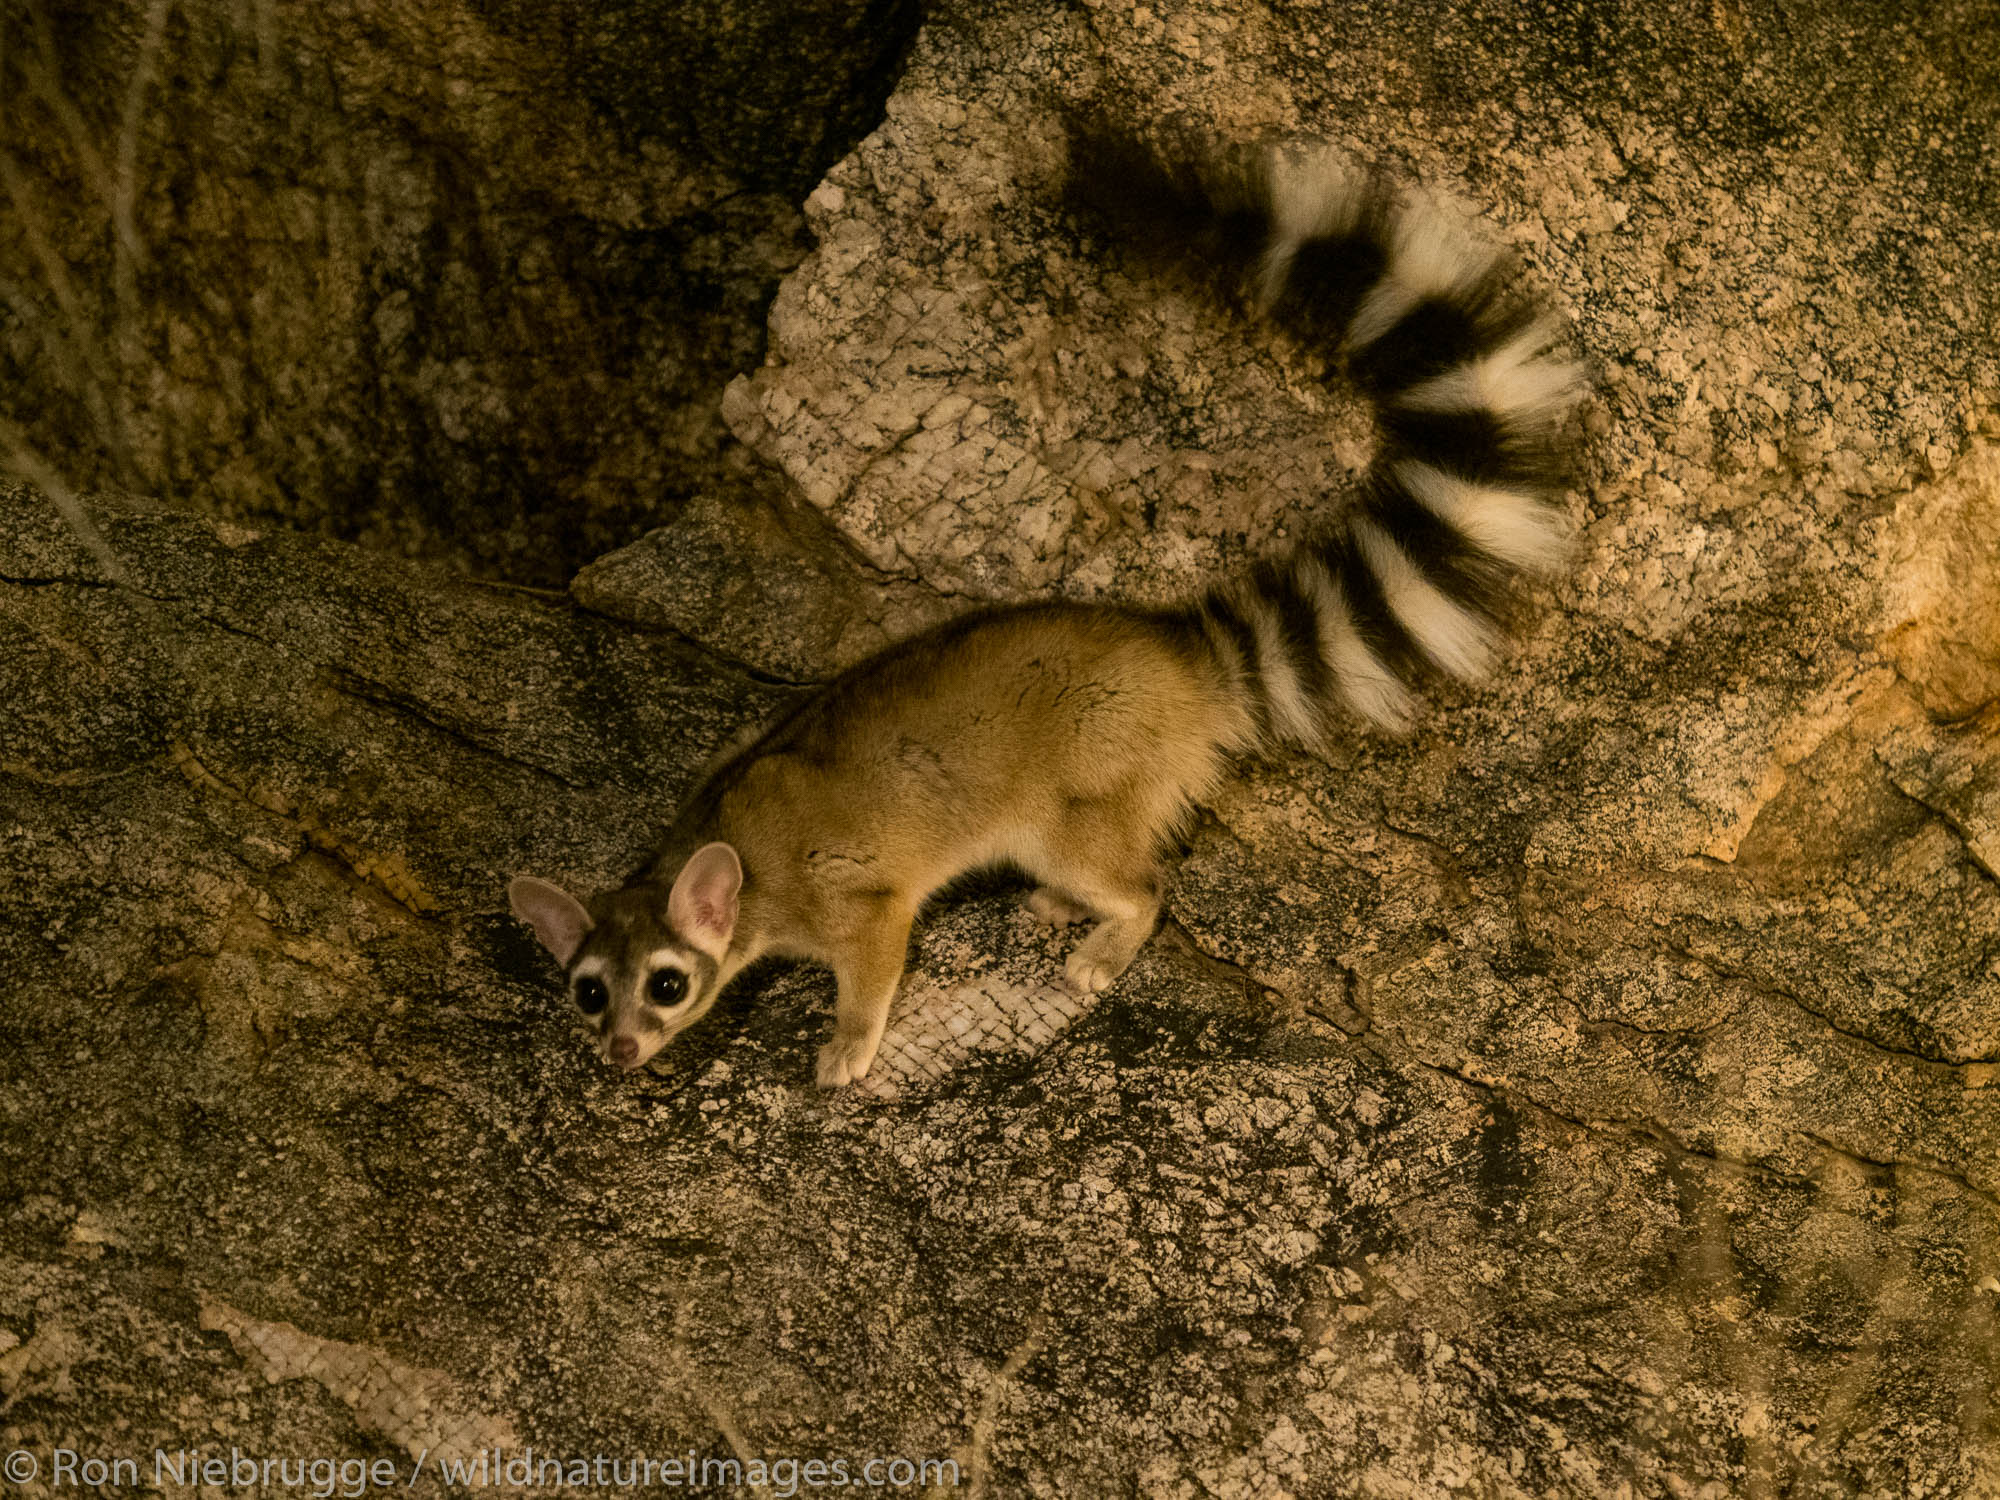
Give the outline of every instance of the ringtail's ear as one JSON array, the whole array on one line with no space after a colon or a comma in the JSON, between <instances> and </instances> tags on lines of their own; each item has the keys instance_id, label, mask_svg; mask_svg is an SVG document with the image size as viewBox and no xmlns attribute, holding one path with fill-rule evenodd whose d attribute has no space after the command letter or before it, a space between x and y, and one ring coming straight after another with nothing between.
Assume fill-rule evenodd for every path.
<instances>
[{"instance_id":1,"label":"ringtail's ear","mask_svg":"<svg viewBox=\"0 0 2000 1500\"><path fill-rule=\"evenodd\" d=\"M567 966L593 924L581 903L557 886L533 877L521 876L511 881L508 889L509 903L514 914L533 928L538 938L561 965Z\"/></svg>"},{"instance_id":2,"label":"ringtail's ear","mask_svg":"<svg viewBox=\"0 0 2000 1500\"><path fill-rule=\"evenodd\" d=\"M714 842L700 848L689 859L674 883L668 902L668 919L680 937L720 962L728 948L738 914L738 895L742 881L742 868L736 851L728 843Z\"/></svg>"}]
</instances>

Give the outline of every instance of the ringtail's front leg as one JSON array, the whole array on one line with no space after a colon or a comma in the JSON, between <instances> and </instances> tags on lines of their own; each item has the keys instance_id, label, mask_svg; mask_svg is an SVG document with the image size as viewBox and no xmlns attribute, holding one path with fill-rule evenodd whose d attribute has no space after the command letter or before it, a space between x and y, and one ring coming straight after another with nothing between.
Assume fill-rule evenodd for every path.
<instances>
[{"instance_id":1,"label":"ringtail's front leg","mask_svg":"<svg viewBox=\"0 0 2000 1500\"><path fill-rule=\"evenodd\" d=\"M874 1061L904 966L914 907L899 902L855 926L832 960L838 986L834 1034L818 1053L817 1082L821 1088L838 1088L863 1077Z\"/></svg>"}]
</instances>

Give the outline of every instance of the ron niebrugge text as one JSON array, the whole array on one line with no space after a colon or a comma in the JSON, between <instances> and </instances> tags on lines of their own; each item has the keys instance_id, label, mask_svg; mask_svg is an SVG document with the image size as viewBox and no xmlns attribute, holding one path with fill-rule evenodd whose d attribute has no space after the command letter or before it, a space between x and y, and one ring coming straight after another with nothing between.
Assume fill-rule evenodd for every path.
<instances>
[{"instance_id":1,"label":"ron niebrugge text","mask_svg":"<svg viewBox=\"0 0 2000 1500\"><path fill-rule=\"evenodd\" d=\"M0 1467L5 1479L23 1485L39 1480L50 1488L142 1487L153 1489L210 1486L296 1492L320 1500L355 1500L373 1490L408 1488L427 1475L453 1488L675 1488L693 1490L753 1489L786 1500L804 1490L835 1488L914 1489L959 1486L960 1468L954 1460L892 1458L846 1459L717 1459L688 1454L673 1458L593 1456L569 1457L496 1448L470 1455L432 1456L427 1449L408 1464L385 1458L257 1457L232 1448L227 1456L196 1450L154 1450L149 1460L103 1456L57 1447L48 1452L46 1465L30 1450L16 1449Z\"/></svg>"}]
</instances>

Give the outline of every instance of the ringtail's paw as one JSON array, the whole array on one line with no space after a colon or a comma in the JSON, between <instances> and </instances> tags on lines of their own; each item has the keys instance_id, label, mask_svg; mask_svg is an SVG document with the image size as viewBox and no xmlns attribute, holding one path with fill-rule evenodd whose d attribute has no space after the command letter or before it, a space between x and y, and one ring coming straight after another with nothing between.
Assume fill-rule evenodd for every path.
<instances>
[{"instance_id":1,"label":"ringtail's paw","mask_svg":"<svg viewBox=\"0 0 2000 1500\"><path fill-rule=\"evenodd\" d=\"M842 1087L863 1077L872 1065L879 1046L879 1037L865 1038L845 1037L838 1033L821 1048L818 1058L816 1080L821 1089L830 1089Z\"/></svg>"},{"instance_id":2,"label":"ringtail's paw","mask_svg":"<svg viewBox=\"0 0 2000 1500\"><path fill-rule=\"evenodd\" d=\"M1023 905L1037 920L1052 926L1067 926L1088 920L1091 914L1088 909L1064 896L1049 886L1038 886L1027 895Z\"/></svg>"},{"instance_id":3,"label":"ringtail's paw","mask_svg":"<svg viewBox=\"0 0 2000 1500\"><path fill-rule=\"evenodd\" d=\"M1069 956L1065 965L1065 975L1069 987L1079 995L1093 994L1108 988L1130 964L1129 956L1118 962L1111 956L1091 952L1089 943L1081 944Z\"/></svg>"},{"instance_id":4,"label":"ringtail's paw","mask_svg":"<svg viewBox=\"0 0 2000 1500\"><path fill-rule=\"evenodd\" d=\"M1067 982L1076 993L1086 995L1107 989L1130 965L1150 933L1151 921L1104 921L1082 939L1068 957L1065 967Z\"/></svg>"}]
</instances>

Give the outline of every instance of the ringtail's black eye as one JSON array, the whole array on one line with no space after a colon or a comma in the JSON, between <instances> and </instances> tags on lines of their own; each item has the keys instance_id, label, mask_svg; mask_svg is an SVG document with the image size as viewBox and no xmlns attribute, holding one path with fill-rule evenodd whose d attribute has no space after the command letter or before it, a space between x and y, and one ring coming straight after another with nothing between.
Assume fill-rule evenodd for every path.
<instances>
[{"instance_id":1,"label":"ringtail's black eye","mask_svg":"<svg viewBox=\"0 0 2000 1500\"><path fill-rule=\"evenodd\" d=\"M574 988L574 997L579 1008L585 1015L594 1016L603 1012L608 1004L609 995L607 987L601 979L594 977L585 977L577 981Z\"/></svg>"},{"instance_id":2,"label":"ringtail's black eye","mask_svg":"<svg viewBox=\"0 0 2000 1500\"><path fill-rule=\"evenodd\" d=\"M654 972L649 979L647 987L648 998L654 1005L664 1007L678 1004L685 996L687 985L687 976L678 969L664 968Z\"/></svg>"}]
</instances>

